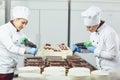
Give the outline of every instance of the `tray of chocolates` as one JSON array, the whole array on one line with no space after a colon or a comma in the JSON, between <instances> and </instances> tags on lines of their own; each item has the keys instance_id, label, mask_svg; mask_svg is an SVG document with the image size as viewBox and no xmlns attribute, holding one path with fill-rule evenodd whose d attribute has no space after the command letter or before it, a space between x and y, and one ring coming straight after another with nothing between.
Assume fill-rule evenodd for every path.
<instances>
[{"instance_id":1,"label":"tray of chocolates","mask_svg":"<svg viewBox=\"0 0 120 80\"><path fill-rule=\"evenodd\" d=\"M25 60L25 66L43 66L44 65L44 61L43 61L42 57L27 57Z\"/></svg>"},{"instance_id":2,"label":"tray of chocolates","mask_svg":"<svg viewBox=\"0 0 120 80\"><path fill-rule=\"evenodd\" d=\"M41 70L41 73L43 71L45 67L56 66L61 66L66 68L66 74L68 70L73 67L86 67L90 69L92 71L97 69L83 59L77 56L72 55L74 56L72 56L68 56L66 57L68 58L64 59L60 56L46 56L45 59L42 59L42 57L29 57L25 59L25 66L40 66Z\"/></svg>"},{"instance_id":3,"label":"tray of chocolates","mask_svg":"<svg viewBox=\"0 0 120 80\"><path fill-rule=\"evenodd\" d=\"M61 58L63 57L60 56L46 56L45 62L46 66L67 66L67 64L65 60Z\"/></svg>"},{"instance_id":4,"label":"tray of chocolates","mask_svg":"<svg viewBox=\"0 0 120 80\"><path fill-rule=\"evenodd\" d=\"M60 61L64 59L60 56L46 56L45 62L46 61Z\"/></svg>"},{"instance_id":5,"label":"tray of chocolates","mask_svg":"<svg viewBox=\"0 0 120 80\"><path fill-rule=\"evenodd\" d=\"M58 45L58 47L62 50L69 50L67 46L66 45L62 43L63 44Z\"/></svg>"},{"instance_id":6,"label":"tray of chocolates","mask_svg":"<svg viewBox=\"0 0 120 80\"><path fill-rule=\"evenodd\" d=\"M48 66L61 66L66 67L67 65L68 64L64 61L51 61L53 62L49 62Z\"/></svg>"},{"instance_id":7,"label":"tray of chocolates","mask_svg":"<svg viewBox=\"0 0 120 80\"><path fill-rule=\"evenodd\" d=\"M67 56L67 59L66 60L69 66L72 67L86 67L90 69L92 71L97 69L83 59L79 57L75 56Z\"/></svg>"}]
</instances>

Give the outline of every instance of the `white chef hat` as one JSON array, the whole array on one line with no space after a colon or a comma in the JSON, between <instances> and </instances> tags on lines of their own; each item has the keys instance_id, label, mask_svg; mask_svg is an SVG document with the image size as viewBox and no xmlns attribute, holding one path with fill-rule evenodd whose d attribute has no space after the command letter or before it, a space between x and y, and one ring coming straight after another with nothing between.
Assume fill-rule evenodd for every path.
<instances>
[{"instance_id":1,"label":"white chef hat","mask_svg":"<svg viewBox=\"0 0 120 80\"><path fill-rule=\"evenodd\" d=\"M92 26L96 25L100 23L100 19L101 15L100 16L101 12L101 9L95 6L92 6L80 14L84 17L84 25L87 26Z\"/></svg>"},{"instance_id":2,"label":"white chef hat","mask_svg":"<svg viewBox=\"0 0 120 80\"><path fill-rule=\"evenodd\" d=\"M20 18L24 18L24 19L28 20L29 13L30 13L28 8L23 6L17 6L13 8L12 13L12 19Z\"/></svg>"}]
</instances>

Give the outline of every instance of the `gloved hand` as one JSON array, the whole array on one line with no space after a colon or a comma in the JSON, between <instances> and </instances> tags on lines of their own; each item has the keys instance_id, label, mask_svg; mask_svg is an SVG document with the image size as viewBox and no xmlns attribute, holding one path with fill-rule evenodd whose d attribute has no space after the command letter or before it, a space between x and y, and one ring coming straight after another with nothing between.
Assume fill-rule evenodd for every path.
<instances>
[{"instance_id":1,"label":"gloved hand","mask_svg":"<svg viewBox=\"0 0 120 80\"><path fill-rule=\"evenodd\" d=\"M80 48L82 49L86 49L86 45L85 47L84 42L82 42L74 44L76 45Z\"/></svg>"},{"instance_id":2,"label":"gloved hand","mask_svg":"<svg viewBox=\"0 0 120 80\"><path fill-rule=\"evenodd\" d=\"M21 44L25 44L25 42L27 38L24 37L19 40L17 41Z\"/></svg>"},{"instance_id":3,"label":"gloved hand","mask_svg":"<svg viewBox=\"0 0 120 80\"><path fill-rule=\"evenodd\" d=\"M92 42L90 41L88 41L83 43L85 44L83 45L88 46L92 46Z\"/></svg>"},{"instance_id":4,"label":"gloved hand","mask_svg":"<svg viewBox=\"0 0 120 80\"><path fill-rule=\"evenodd\" d=\"M81 50L77 45L73 44L71 47L71 50L74 52L72 53L77 52L81 52Z\"/></svg>"},{"instance_id":5,"label":"gloved hand","mask_svg":"<svg viewBox=\"0 0 120 80\"><path fill-rule=\"evenodd\" d=\"M26 50L26 54L30 54L35 55L37 53L38 49L39 48L30 48Z\"/></svg>"},{"instance_id":6,"label":"gloved hand","mask_svg":"<svg viewBox=\"0 0 120 80\"><path fill-rule=\"evenodd\" d=\"M37 46L26 38L24 37L19 40L17 41L21 44L25 44L24 45L29 47L36 48Z\"/></svg>"},{"instance_id":7,"label":"gloved hand","mask_svg":"<svg viewBox=\"0 0 120 80\"><path fill-rule=\"evenodd\" d=\"M86 46L87 50L90 52L94 53L95 47L93 46Z\"/></svg>"},{"instance_id":8,"label":"gloved hand","mask_svg":"<svg viewBox=\"0 0 120 80\"><path fill-rule=\"evenodd\" d=\"M36 48L38 47L33 43L27 39L24 41L24 45L29 47Z\"/></svg>"}]
</instances>

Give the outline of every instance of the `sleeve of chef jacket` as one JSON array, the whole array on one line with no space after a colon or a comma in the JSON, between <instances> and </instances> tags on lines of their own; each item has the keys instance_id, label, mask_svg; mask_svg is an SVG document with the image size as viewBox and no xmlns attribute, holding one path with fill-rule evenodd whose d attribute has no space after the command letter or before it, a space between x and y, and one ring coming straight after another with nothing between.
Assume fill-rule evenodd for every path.
<instances>
[{"instance_id":1,"label":"sleeve of chef jacket","mask_svg":"<svg viewBox=\"0 0 120 80\"><path fill-rule=\"evenodd\" d=\"M116 48L117 50L116 37L115 38L116 34L112 33L109 33L111 34L107 34L104 38L103 41L104 41L102 45L101 46L101 47L105 47L105 49L97 50L99 51L95 50L96 51L94 52L99 54L99 57L106 59L112 60L113 59L117 56L116 51L117 51Z\"/></svg>"},{"instance_id":2,"label":"sleeve of chef jacket","mask_svg":"<svg viewBox=\"0 0 120 80\"><path fill-rule=\"evenodd\" d=\"M7 31L1 30L0 33L1 31L0 35L1 33L0 38L0 40L3 45L7 48L7 50L13 53L21 55L24 55L25 49L25 48L15 45L12 41L11 36L9 32L10 31L5 30Z\"/></svg>"}]
</instances>

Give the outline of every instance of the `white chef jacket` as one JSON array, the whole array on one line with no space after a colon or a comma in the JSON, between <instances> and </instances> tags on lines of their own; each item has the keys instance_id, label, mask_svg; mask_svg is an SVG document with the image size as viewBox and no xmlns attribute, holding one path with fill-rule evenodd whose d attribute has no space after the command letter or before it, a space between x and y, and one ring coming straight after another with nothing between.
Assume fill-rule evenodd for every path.
<instances>
[{"instance_id":1,"label":"white chef jacket","mask_svg":"<svg viewBox=\"0 0 120 80\"><path fill-rule=\"evenodd\" d=\"M120 41L118 36L116 32L109 26L105 23L96 31L98 32L95 32L91 33L90 40L92 41L92 45L96 47L95 52L94 50L94 54L96 58L96 62L97 68L103 70L107 70L105 71L113 69L114 66L119 62L120 52Z\"/></svg>"},{"instance_id":2,"label":"white chef jacket","mask_svg":"<svg viewBox=\"0 0 120 80\"><path fill-rule=\"evenodd\" d=\"M8 23L2 26L0 26L0 73L13 73L16 67L18 58L19 56L24 55L25 49L25 47L24 47L18 43L18 40L21 40L19 39L25 36L21 31L17 32L16 28L13 26L11 22L8 22Z\"/></svg>"}]
</instances>

